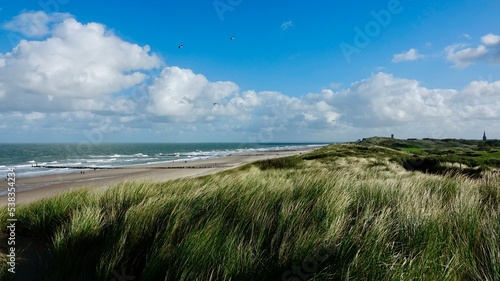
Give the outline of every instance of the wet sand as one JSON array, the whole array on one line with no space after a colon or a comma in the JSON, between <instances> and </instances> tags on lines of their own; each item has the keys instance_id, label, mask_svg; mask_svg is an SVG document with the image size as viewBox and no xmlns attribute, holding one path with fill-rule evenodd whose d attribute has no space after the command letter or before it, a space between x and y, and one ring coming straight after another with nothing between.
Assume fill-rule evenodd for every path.
<instances>
[{"instance_id":1,"label":"wet sand","mask_svg":"<svg viewBox=\"0 0 500 281\"><path fill-rule=\"evenodd\" d=\"M160 182L174 179L194 177L210 174L225 170L230 169L259 160L276 158L306 153L315 149L313 148L307 148L290 151L264 152L235 154L225 157L191 161L174 162L158 164L133 166L117 169L108 169L84 170L85 174L81 174L81 170L75 170L74 173L45 176L29 178L22 178L16 179L16 204L20 204L32 202L40 199L52 196L70 190L84 188L105 188L123 181L136 180L141 180L156 181ZM8 202L6 194L0 197L0 206L6 206Z\"/></svg>"}]
</instances>

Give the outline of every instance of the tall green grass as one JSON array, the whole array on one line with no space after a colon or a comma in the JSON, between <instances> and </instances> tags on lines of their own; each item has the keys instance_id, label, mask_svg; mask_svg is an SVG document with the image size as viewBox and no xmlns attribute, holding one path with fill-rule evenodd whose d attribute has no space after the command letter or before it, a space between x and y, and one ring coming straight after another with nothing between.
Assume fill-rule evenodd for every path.
<instances>
[{"instance_id":1,"label":"tall green grass","mask_svg":"<svg viewBox=\"0 0 500 281\"><path fill-rule=\"evenodd\" d=\"M76 191L21 207L17 213L21 228L18 233L40 242L49 242L49 259L40 274L46 280L110 280L123 271L137 280L306 280L465 280L500 280L500 177L498 173L488 172L481 178L474 179L461 175L432 175L406 171L381 151L368 157L368 152L363 152L363 158L356 157L354 146L336 145L299 158L292 158L292 164L286 164L287 159L259 162L240 169L194 179L177 180L163 183L145 182L126 182L103 191Z\"/></svg>"}]
</instances>

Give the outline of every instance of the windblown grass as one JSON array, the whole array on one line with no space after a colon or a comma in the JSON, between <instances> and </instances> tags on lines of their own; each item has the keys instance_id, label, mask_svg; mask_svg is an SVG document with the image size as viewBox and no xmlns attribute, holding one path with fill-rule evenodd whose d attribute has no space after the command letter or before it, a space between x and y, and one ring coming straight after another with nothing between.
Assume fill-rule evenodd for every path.
<instances>
[{"instance_id":1,"label":"windblown grass","mask_svg":"<svg viewBox=\"0 0 500 281\"><path fill-rule=\"evenodd\" d=\"M75 191L18 208L19 234L50 243L50 258L41 275L47 280L110 280L123 271L137 280L306 280L439 280L500 280L500 175L488 171L483 178L474 179L461 175L432 175L407 171L392 161L383 148L371 154L367 151L357 158L354 145L336 145L299 158L292 158L292 164L285 164L286 159L255 163L244 168L199 178L171 181L164 183L142 182L127 182L101 192Z\"/></svg>"}]
</instances>

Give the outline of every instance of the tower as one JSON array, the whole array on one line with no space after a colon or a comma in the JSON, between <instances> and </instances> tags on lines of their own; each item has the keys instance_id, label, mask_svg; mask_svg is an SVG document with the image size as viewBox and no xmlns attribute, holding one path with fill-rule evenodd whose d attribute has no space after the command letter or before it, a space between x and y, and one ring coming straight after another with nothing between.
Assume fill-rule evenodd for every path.
<instances>
[{"instance_id":1,"label":"tower","mask_svg":"<svg viewBox=\"0 0 500 281\"><path fill-rule=\"evenodd\" d=\"M486 141L487 139L487 138L484 130L483 137L483 141Z\"/></svg>"}]
</instances>

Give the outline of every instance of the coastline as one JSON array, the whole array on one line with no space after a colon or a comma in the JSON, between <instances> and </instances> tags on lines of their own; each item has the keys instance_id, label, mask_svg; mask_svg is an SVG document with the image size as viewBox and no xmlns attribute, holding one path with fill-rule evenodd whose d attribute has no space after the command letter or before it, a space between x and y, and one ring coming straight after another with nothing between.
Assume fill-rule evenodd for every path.
<instances>
[{"instance_id":1,"label":"coastline","mask_svg":"<svg viewBox=\"0 0 500 281\"><path fill-rule=\"evenodd\" d=\"M95 189L98 188L106 188L124 181L141 180L157 181L159 182L183 178L196 177L214 173L225 170L235 168L242 165L260 160L291 156L306 153L319 148L317 146L312 148L302 148L293 150L277 151L255 152L245 152L222 157L182 162L173 162L158 164L140 165L109 169L86 170L83 175L80 170L75 169L74 173L51 175L27 178L20 178L16 180L16 204L25 204L56 195L63 192L76 189L85 188ZM7 195L0 195L0 207L8 206Z\"/></svg>"}]
</instances>

